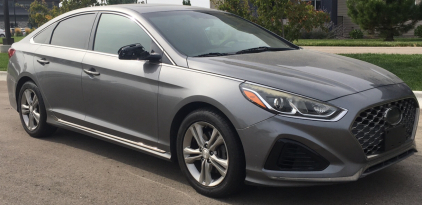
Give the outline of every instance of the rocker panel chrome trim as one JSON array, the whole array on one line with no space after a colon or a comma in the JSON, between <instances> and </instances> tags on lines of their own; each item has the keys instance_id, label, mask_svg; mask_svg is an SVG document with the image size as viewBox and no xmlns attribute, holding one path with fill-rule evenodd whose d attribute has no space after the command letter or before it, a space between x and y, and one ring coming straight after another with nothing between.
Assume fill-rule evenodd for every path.
<instances>
[{"instance_id":1,"label":"rocker panel chrome trim","mask_svg":"<svg viewBox=\"0 0 422 205\"><path fill-rule=\"evenodd\" d=\"M72 123L59 119L57 119L57 122L61 124L75 128L89 133L94 134L100 137L115 141L138 149L147 152L169 159L170 159L170 154L167 154L166 151L156 148L158 147L153 147L145 144L141 142L136 142L112 135L99 131L82 126Z\"/></svg>"}]
</instances>

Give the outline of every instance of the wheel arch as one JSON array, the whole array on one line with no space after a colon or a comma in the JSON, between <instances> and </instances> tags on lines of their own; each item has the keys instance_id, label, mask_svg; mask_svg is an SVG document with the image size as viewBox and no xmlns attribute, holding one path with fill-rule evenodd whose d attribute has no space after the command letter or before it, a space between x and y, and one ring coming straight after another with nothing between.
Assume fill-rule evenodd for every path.
<instances>
[{"instance_id":1,"label":"wheel arch","mask_svg":"<svg viewBox=\"0 0 422 205\"><path fill-rule=\"evenodd\" d=\"M215 111L227 120L230 124L229 126L231 127L236 135L236 136L241 144L242 149L243 151L243 145L238 133L233 123L230 119L222 110L215 106L207 102L199 101L195 101L186 104L180 108L174 116L170 127L170 145L171 159L173 162L177 162L177 153L176 149L177 139L177 135L181 124L183 120L187 115L196 110L203 108L207 108L211 109Z\"/></svg>"},{"instance_id":2,"label":"wheel arch","mask_svg":"<svg viewBox=\"0 0 422 205\"><path fill-rule=\"evenodd\" d=\"M22 75L24 76L20 77L16 85L15 94L15 100L17 105L18 103L19 93L22 87L25 83L29 81L34 83L36 86L37 84L33 78L27 75ZM17 106L17 110L19 113L20 109L20 106Z\"/></svg>"}]
</instances>

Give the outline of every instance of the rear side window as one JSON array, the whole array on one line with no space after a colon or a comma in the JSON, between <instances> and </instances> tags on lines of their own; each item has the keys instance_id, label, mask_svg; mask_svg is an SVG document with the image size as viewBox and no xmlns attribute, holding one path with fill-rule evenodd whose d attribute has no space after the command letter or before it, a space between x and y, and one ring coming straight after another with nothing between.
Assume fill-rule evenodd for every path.
<instances>
[{"instance_id":1,"label":"rear side window","mask_svg":"<svg viewBox=\"0 0 422 205\"><path fill-rule=\"evenodd\" d=\"M132 44L139 43L146 49L144 50L150 51L151 47L151 40L147 33L138 25L132 20L128 18L122 16L111 14L102 14L98 25L95 38L94 49L96 51L113 54L117 54L118 51L121 47Z\"/></svg>"},{"instance_id":2,"label":"rear side window","mask_svg":"<svg viewBox=\"0 0 422 205\"><path fill-rule=\"evenodd\" d=\"M55 23L49 26L36 36L33 38L34 42L39 43L45 44L49 44L50 42L51 35L53 31L57 24L58 23Z\"/></svg>"},{"instance_id":3,"label":"rear side window","mask_svg":"<svg viewBox=\"0 0 422 205\"><path fill-rule=\"evenodd\" d=\"M95 14L86 14L67 19L59 23L55 30L54 29L53 35L51 40L51 44L54 45L69 47L81 49L86 49L88 42L93 23L95 19Z\"/></svg>"}]
</instances>

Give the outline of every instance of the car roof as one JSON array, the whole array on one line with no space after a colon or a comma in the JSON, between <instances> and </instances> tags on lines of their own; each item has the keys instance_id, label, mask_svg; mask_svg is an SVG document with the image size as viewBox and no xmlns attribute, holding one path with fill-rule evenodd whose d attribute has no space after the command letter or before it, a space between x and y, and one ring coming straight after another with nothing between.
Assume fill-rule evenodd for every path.
<instances>
[{"instance_id":1,"label":"car roof","mask_svg":"<svg viewBox=\"0 0 422 205\"><path fill-rule=\"evenodd\" d=\"M207 10L211 11L213 9L202 8L204 7L185 6L181 5L161 4L118 4L120 5L101 6L97 6L86 8L75 10L73 11L102 11L106 10L111 11L124 11L131 10L141 14L144 13L158 12L169 11L192 10Z\"/></svg>"}]
</instances>

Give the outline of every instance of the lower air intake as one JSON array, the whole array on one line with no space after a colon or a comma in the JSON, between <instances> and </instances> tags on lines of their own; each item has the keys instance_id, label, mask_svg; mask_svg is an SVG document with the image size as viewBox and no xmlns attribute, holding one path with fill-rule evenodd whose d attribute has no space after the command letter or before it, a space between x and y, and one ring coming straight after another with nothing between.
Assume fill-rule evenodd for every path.
<instances>
[{"instance_id":1,"label":"lower air intake","mask_svg":"<svg viewBox=\"0 0 422 205\"><path fill-rule=\"evenodd\" d=\"M311 149L300 143L292 140L282 139L277 141L272 150L268 158L264 168L268 170L291 171L321 171L328 167L329 162L317 153Z\"/></svg>"}]
</instances>

